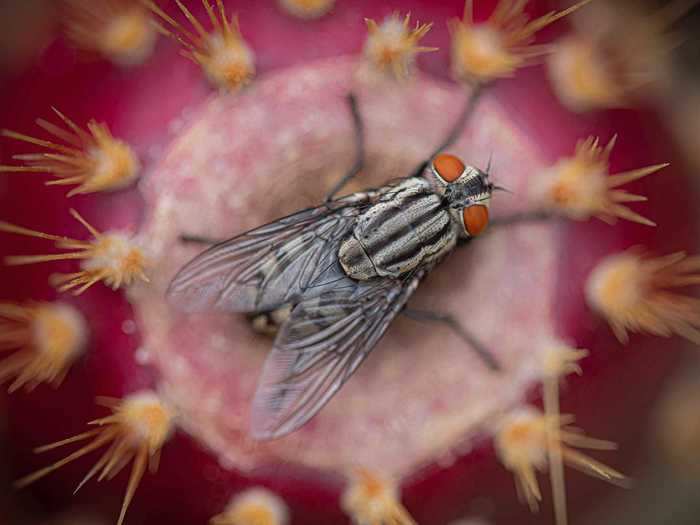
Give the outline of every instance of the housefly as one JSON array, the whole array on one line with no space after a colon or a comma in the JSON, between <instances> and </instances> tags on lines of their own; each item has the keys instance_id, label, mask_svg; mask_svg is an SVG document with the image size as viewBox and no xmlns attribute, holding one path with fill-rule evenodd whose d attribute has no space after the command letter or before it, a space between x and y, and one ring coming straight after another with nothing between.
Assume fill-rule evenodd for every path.
<instances>
[{"instance_id":1,"label":"housefly","mask_svg":"<svg viewBox=\"0 0 700 525\"><path fill-rule=\"evenodd\" d=\"M216 244L194 258L178 272L168 290L169 299L184 311L212 310L256 314L287 308L290 312L278 331L252 403L251 432L257 439L270 439L290 433L312 418L331 398L371 352L424 277L459 244L480 235L488 225L490 200L494 187L486 171L464 164L458 157L442 152L459 136L479 94L473 93L449 136L413 174L378 188L335 198L346 182L361 170L364 156L364 129L355 98L349 97L357 138L357 158L352 168L321 205L303 210ZM499 368L495 360L451 318L426 312L428 318L447 322L474 347L492 369Z\"/></svg>"}]
</instances>

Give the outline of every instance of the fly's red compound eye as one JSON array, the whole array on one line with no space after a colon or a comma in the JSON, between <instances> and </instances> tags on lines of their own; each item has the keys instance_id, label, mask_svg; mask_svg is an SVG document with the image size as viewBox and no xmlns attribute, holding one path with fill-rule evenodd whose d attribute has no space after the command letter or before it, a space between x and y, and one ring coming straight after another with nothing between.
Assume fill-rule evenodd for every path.
<instances>
[{"instance_id":1,"label":"fly's red compound eye","mask_svg":"<svg viewBox=\"0 0 700 525\"><path fill-rule=\"evenodd\" d=\"M489 218L489 214L488 207L481 205L473 205L468 207L464 208L463 213L464 224L468 234L472 236L477 236L484 231L488 224Z\"/></svg>"},{"instance_id":2,"label":"fly's red compound eye","mask_svg":"<svg viewBox=\"0 0 700 525\"><path fill-rule=\"evenodd\" d=\"M465 169L464 163L456 156L448 154L438 154L433 160L433 166L435 170L442 179L447 182L453 182L458 179Z\"/></svg>"}]
</instances>

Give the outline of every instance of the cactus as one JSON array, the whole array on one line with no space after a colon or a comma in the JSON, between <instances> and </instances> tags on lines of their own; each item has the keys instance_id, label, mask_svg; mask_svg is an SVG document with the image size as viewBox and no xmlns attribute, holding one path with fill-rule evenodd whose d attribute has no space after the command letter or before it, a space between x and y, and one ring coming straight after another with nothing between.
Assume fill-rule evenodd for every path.
<instances>
[{"instance_id":1,"label":"cactus","mask_svg":"<svg viewBox=\"0 0 700 525\"><path fill-rule=\"evenodd\" d=\"M0 379L10 387L4 400L15 484L53 513L87 502L110 523L210 523L218 525L335 524L563 523L585 510L584 499L607 485L579 477L565 483L570 466L616 485L624 485L648 406L683 345L674 335L698 343L698 304L686 288L700 282L694 242L695 194L680 167L668 165L673 148L650 109L609 110L641 103L629 94L641 84L613 77L597 59L594 37L579 43L582 25L569 20L594 8L586 1L553 10L538 0L432 3L408 0L395 12L375 2L287 0L252 3L216 0L64 0L55 14L65 31L8 85L0 122L5 127L0 170L1 217ZM183 237L226 238L320 201L352 163L355 146L345 95L354 92L365 123L367 165L347 191L362 190L408 174L439 143L473 92L481 95L466 128L450 151L486 170L504 191L493 197L489 230L437 267L410 302L413 307L451 315L471 330L504 366L491 372L447 326L398 317L369 359L322 411L299 431L272 441L255 441L249 434L249 405L271 340L266 319L212 313L185 315L169 306L164 294L176 270L202 248ZM571 70L581 66L591 83L571 82ZM58 120L43 120L53 107Z\"/></svg>"}]
</instances>

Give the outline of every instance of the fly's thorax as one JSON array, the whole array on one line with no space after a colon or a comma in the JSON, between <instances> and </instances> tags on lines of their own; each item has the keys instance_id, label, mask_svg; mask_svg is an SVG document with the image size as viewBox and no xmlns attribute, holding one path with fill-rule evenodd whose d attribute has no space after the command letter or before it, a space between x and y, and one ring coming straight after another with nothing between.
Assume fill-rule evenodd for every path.
<instances>
[{"instance_id":1,"label":"fly's thorax","mask_svg":"<svg viewBox=\"0 0 700 525\"><path fill-rule=\"evenodd\" d=\"M435 156L425 169L423 176L434 192L444 200L453 221L457 226L461 238L470 238L481 234L488 224L490 200L493 187L488 178L489 174L475 167L466 165L458 158L452 155L442 153Z\"/></svg>"},{"instance_id":2,"label":"fly's thorax","mask_svg":"<svg viewBox=\"0 0 700 525\"><path fill-rule=\"evenodd\" d=\"M339 254L340 263L347 275L354 279L365 280L377 277L397 277L421 266L435 262L455 246L458 235L458 228L442 198L433 191L429 183L424 178L410 178L385 188L377 202L360 215L352 232L340 245Z\"/></svg>"},{"instance_id":3,"label":"fly's thorax","mask_svg":"<svg viewBox=\"0 0 700 525\"><path fill-rule=\"evenodd\" d=\"M352 234L343 240L339 248L338 257L345 274L354 279L361 280L367 280L378 276L377 272L371 260L361 244Z\"/></svg>"}]
</instances>

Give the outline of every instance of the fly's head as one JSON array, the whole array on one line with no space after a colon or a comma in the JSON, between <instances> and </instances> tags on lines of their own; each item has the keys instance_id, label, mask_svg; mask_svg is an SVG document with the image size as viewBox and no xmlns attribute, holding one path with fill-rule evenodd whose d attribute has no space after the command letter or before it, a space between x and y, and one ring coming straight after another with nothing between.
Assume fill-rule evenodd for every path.
<instances>
[{"instance_id":1,"label":"fly's head","mask_svg":"<svg viewBox=\"0 0 700 525\"><path fill-rule=\"evenodd\" d=\"M442 153L435 156L428 167L426 175L438 194L442 196L448 208L453 221L460 226L460 235L465 238L475 237L483 232L488 225L490 200L494 185L488 180L489 173L472 166L466 166L457 156Z\"/></svg>"}]
</instances>

